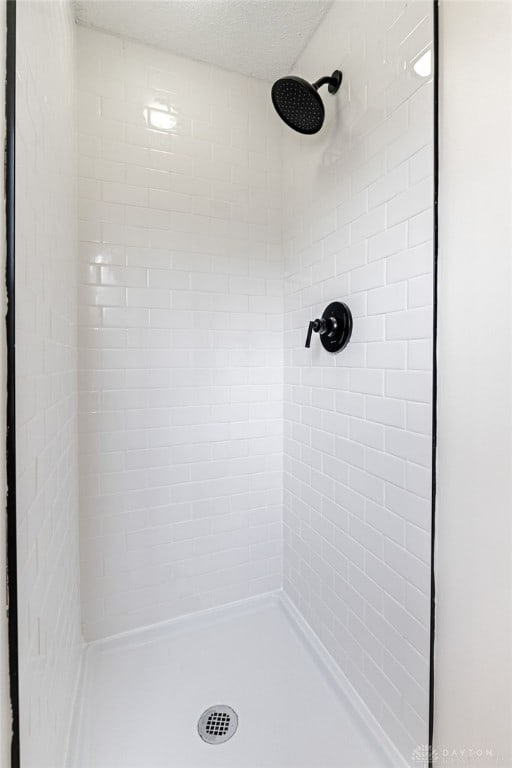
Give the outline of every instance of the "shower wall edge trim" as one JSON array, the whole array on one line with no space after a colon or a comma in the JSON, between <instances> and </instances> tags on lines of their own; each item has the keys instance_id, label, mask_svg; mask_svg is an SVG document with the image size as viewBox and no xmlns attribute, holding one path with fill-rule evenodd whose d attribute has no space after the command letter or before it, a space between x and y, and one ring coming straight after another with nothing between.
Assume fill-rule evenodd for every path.
<instances>
[{"instance_id":1,"label":"shower wall edge trim","mask_svg":"<svg viewBox=\"0 0 512 768\"><path fill-rule=\"evenodd\" d=\"M20 768L19 668L18 643L17 538L16 499L16 443L15 362L15 155L16 103L16 0L7 0L6 6L5 143L5 213L6 247L5 284L7 302L6 315L6 360L7 366L6 389L6 481L7 485L6 506L7 583L8 653L9 688L11 708L11 768Z\"/></svg>"},{"instance_id":2,"label":"shower wall edge trim","mask_svg":"<svg viewBox=\"0 0 512 768\"><path fill-rule=\"evenodd\" d=\"M439 185L439 85L440 81L439 64L439 0L433 0L433 192L433 344L432 353L433 357L432 378L432 448L431 471L431 539L430 568L431 572L430 587L430 630L429 675L428 738L428 768L433 768L435 672L436 592L435 569L436 500L437 484L437 388L438 372L437 367L438 319L438 264L439 242L438 217Z\"/></svg>"}]
</instances>

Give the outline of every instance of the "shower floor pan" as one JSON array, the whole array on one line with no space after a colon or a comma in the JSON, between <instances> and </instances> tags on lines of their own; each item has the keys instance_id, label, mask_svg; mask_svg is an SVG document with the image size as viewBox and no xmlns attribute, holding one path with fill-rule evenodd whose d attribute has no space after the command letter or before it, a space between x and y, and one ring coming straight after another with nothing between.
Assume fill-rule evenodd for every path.
<instances>
[{"instance_id":1,"label":"shower floor pan","mask_svg":"<svg viewBox=\"0 0 512 768\"><path fill-rule=\"evenodd\" d=\"M355 709L332 676L313 635L281 593L276 593L91 644L86 653L70 767L82 768L396 768L398 759L377 729L371 730L371 716ZM203 741L198 732L198 720L206 709L215 705L231 706L238 716L238 729L227 742L210 744Z\"/></svg>"}]
</instances>

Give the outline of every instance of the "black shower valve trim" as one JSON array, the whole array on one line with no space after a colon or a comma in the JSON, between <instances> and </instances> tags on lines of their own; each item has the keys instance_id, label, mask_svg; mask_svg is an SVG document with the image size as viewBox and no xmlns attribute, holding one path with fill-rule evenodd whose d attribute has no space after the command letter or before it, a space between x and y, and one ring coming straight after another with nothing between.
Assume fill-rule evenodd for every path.
<instances>
[{"instance_id":1,"label":"black shower valve trim","mask_svg":"<svg viewBox=\"0 0 512 768\"><path fill-rule=\"evenodd\" d=\"M323 347L330 352L339 352L347 345L350 340L352 332L353 322L351 311L347 305L341 302L333 302L326 307L321 317L309 322L305 346L306 348L310 348L312 336L313 332L318 333Z\"/></svg>"}]
</instances>

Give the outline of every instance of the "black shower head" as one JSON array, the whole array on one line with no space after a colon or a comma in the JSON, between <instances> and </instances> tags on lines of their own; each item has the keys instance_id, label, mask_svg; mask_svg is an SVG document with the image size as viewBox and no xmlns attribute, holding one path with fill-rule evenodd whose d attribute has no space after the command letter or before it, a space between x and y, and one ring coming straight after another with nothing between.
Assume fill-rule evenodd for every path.
<instances>
[{"instance_id":1,"label":"black shower head","mask_svg":"<svg viewBox=\"0 0 512 768\"><path fill-rule=\"evenodd\" d=\"M290 76L279 79L273 84L271 94L274 107L281 118L289 127L302 134L313 134L319 131L323 125L325 114L324 104L318 92L319 87L327 84L329 92L333 95L339 89L342 79L342 72L336 69L330 77L324 77L312 84L297 76Z\"/></svg>"}]
</instances>

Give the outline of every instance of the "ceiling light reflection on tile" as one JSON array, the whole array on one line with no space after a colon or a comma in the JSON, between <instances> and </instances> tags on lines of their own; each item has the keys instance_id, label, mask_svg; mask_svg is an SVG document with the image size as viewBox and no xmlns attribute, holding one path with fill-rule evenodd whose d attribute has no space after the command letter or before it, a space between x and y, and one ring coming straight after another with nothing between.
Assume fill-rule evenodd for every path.
<instances>
[{"instance_id":1,"label":"ceiling light reflection on tile","mask_svg":"<svg viewBox=\"0 0 512 768\"><path fill-rule=\"evenodd\" d=\"M161 109L157 109L153 107L148 107L144 109L144 116L148 126L155 129L165 131L171 131L175 129L177 124L177 116Z\"/></svg>"},{"instance_id":2,"label":"ceiling light reflection on tile","mask_svg":"<svg viewBox=\"0 0 512 768\"><path fill-rule=\"evenodd\" d=\"M432 53L431 49L429 49L424 53L414 62L413 67L414 70L417 75L423 78L430 77L432 70Z\"/></svg>"}]
</instances>

